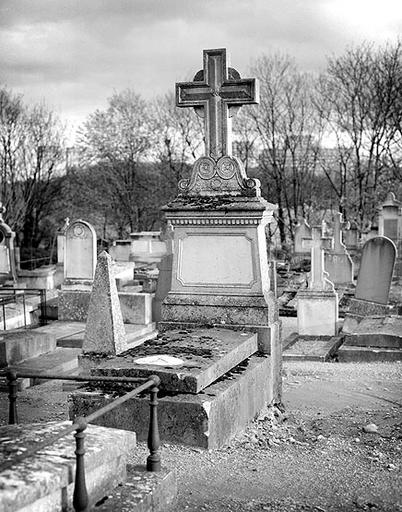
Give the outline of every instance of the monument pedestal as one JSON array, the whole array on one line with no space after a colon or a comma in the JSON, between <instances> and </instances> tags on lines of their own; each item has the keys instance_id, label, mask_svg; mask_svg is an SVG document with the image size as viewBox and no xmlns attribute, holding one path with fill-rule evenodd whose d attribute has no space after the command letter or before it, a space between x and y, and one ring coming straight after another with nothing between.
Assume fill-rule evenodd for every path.
<instances>
[{"instance_id":1,"label":"monument pedestal","mask_svg":"<svg viewBox=\"0 0 402 512\"><path fill-rule=\"evenodd\" d=\"M298 303L297 308L298 330L299 335L333 336L337 334L338 308L338 297L337 293L331 290L313 291L315 290L305 290L298 293L297 299Z\"/></svg>"}]
</instances>

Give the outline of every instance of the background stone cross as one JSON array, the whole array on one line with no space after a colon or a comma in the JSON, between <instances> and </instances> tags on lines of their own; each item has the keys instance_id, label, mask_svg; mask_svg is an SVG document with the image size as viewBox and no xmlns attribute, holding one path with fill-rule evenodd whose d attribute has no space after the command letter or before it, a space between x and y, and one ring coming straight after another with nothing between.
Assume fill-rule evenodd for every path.
<instances>
[{"instance_id":1,"label":"background stone cross","mask_svg":"<svg viewBox=\"0 0 402 512\"><path fill-rule=\"evenodd\" d=\"M342 239L342 229L349 229L350 225L349 221L343 222L342 217L342 213L336 212L334 220L334 243L333 252L342 254L345 253L346 249Z\"/></svg>"},{"instance_id":2,"label":"background stone cross","mask_svg":"<svg viewBox=\"0 0 402 512\"><path fill-rule=\"evenodd\" d=\"M204 68L195 75L193 82L176 83L176 104L180 107L191 107L202 108L204 118L206 154L216 160L225 155L231 155L231 124L229 107L240 106L246 104L255 104L259 102L258 82L252 78L241 79L239 73L235 70L227 67L226 49L212 49L203 51Z\"/></svg>"},{"instance_id":3,"label":"background stone cross","mask_svg":"<svg viewBox=\"0 0 402 512\"><path fill-rule=\"evenodd\" d=\"M302 239L302 247L311 249L311 270L308 282L308 288L311 290L323 291L324 290L333 290L334 286L332 282L327 279L327 273L324 268L324 249L328 249L331 248L333 238L323 237L322 232L322 226L312 226L312 239Z\"/></svg>"}]
</instances>

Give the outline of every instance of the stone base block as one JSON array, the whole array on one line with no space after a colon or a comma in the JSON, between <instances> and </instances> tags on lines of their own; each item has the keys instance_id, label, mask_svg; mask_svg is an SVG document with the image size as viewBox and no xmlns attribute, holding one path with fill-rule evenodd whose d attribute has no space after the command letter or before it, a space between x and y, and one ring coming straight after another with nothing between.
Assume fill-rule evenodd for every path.
<instances>
[{"instance_id":1,"label":"stone base block","mask_svg":"<svg viewBox=\"0 0 402 512\"><path fill-rule=\"evenodd\" d=\"M337 354L339 362L385 362L402 361L402 349L390 348L355 346L348 346L342 345Z\"/></svg>"},{"instance_id":2,"label":"stone base block","mask_svg":"<svg viewBox=\"0 0 402 512\"><path fill-rule=\"evenodd\" d=\"M196 323L199 325L207 325L218 324L227 326L230 325L248 325L267 326L278 320L278 310L277 301L272 292L262 295L246 296L248 295L220 295L182 294L169 292L162 304L161 315L162 321L168 321Z\"/></svg>"},{"instance_id":3,"label":"stone base block","mask_svg":"<svg viewBox=\"0 0 402 512\"><path fill-rule=\"evenodd\" d=\"M118 295L119 295L120 304L123 317L123 322L126 324L137 324L146 325L152 322L152 302L155 294L150 293L135 293L119 291Z\"/></svg>"},{"instance_id":4,"label":"stone base block","mask_svg":"<svg viewBox=\"0 0 402 512\"><path fill-rule=\"evenodd\" d=\"M22 269L18 271L18 280L26 284L26 287L29 288L48 289L46 290L54 289L56 285L54 277L56 273L56 268L53 264L48 266L43 266L34 270L28 270Z\"/></svg>"},{"instance_id":5,"label":"stone base block","mask_svg":"<svg viewBox=\"0 0 402 512\"><path fill-rule=\"evenodd\" d=\"M7 512L21 511L26 512L52 512L60 510L73 510L72 502L75 468L75 442L72 434L64 437L32 456L16 464L9 469L1 472L1 462L10 458L9 445L4 444L4 451L0 450L0 510ZM126 480L126 462L128 451L136 446L135 433L122 430L111 430L90 424L86 431L85 448L85 475L90 504L90 509L100 500L108 495L115 487ZM13 448L18 453L55 434L71 423L66 421L27 425L11 425L0 427L1 437L14 439Z\"/></svg>"},{"instance_id":6,"label":"stone base block","mask_svg":"<svg viewBox=\"0 0 402 512\"><path fill-rule=\"evenodd\" d=\"M273 384L270 378L272 361L270 356L261 356L255 355L233 369L220 379L196 395L171 393L164 395L162 390L159 397L158 417L161 440L165 442L195 446L211 449L219 448L227 444L233 436L244 429L249 421L256 417L264 406L274 402L273 391ZM128 401L101 418L95 423L135 431L139 440L147 440L149 419L149 394ZM113 400L112 394L100 391L78 390L69 396L70 418L87 415Z\"/></svg>"},{"instance_id":7,"label":"stone base block","mask_svg":"<svg viewBox=\"0 0 402 512\"><path fill-rule=\"evenodd\" d=\"M349 314L355 316L363 317L372 316L383 316L388 314L391 310L391 306L370 301L360 299L352 298L350 302Z\"/></svg>"},{"instance_id":8,"label":"stone base block","mask_svg":"<svg viewBox=\"0 0 402 512\"><path fill-rule=\"evenodd\" d=\"M152 322L152 301L155 294L143 293L136 293L124 291L118 292L123 318L123 322L127 324L135 324L146 325ZM86 322L88 312L90 297L90 290L60 290L58 297L58 319L64 321L69 321Z\"/></svg>"},{"instance_id":9,"label":"stone base block","mask_svg":"<svg viewBox=\"0 0 402 512\"><path fill-rule=\"evenodd\" d=\"M338 311L338 297L336 293L331 291L321 291L323 292L305 290L297 295L298 334L312 336L335 336L337 333Z\"/></svg>"},{"instance_id":10,"label":"stone base block","mask_svg":"<svg viewBox=\"0 0 402 512\"><path fill-rule=\"evenodd\" d=\"M88 312L90 297L90 290L67 290L63 289L59 291L58 300L58 319L64 321L86 322Z\"/></svg>"},{"instance_id":11,"label":"stone base block","mask_svg":"<svg viewBox=\"0 0 402 512\"><path fill-rule=\"evenodd\" d=\"M96 506L96 512L131 512L135 511L148 512L168 512L175 509L177 498L177 482L175 472L171 471L163 470L159 472L147 472L144 467L134 466L128 466L127 470L128 472L125 484L116 488L107 498L103 503Z\"/></svg>"},{"instance_id":12,"label":"stone base block","mask_svg":"<svg viewBox=\"0 0 402 512\"><path fill-rule=\"evenodd\" d=\"M55 350L56 348L56 338L50 334L42 333L38 333L32 330L24 330L20 331L7 333L2 334L0 340L0 368L16 364L28 359L36 357Z\"/></svg>"}]
</instances>

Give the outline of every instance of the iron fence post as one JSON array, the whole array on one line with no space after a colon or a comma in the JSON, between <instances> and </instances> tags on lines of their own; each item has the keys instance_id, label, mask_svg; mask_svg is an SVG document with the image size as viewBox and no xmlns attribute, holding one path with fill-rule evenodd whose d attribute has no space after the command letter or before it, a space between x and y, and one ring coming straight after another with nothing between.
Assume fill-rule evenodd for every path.
<instances>
[{"instance_id":1,"label":"iron fence post","mask_svg":"<svg viewBox=\"0 0 402 512\"><path fill-rule=\"evenodd\" d=\"M147 458L147 471L156 472L161 470L161 459L159 451L160 443L157 412L158 400L157 401L158 387L160 380L158 376L151 376L150 378L154 381L155 385L150 390L150 419L148 437L148 447L150 454Z\"/></svg>"},{"instance_id":2,"label":"iron fence post","mask_svg":"<svg viewBox=\"0 0 402 512\"><path fill-rule=\"evenodd\" d=\"M74 436L76 440L76 448L75 452L76 456L76 462L75 483L73 497L73 504L75 512L86 512L88 509L88 495L86 486L84 458L85 450L84 442L85 438L85 430L87 427L86 418L80 417L74 422L78 424Z\"/></svg>"},{"instance_id":3,"label":"iron fence post","mask_svg":"<svg viewBox=\"0 0 402 512\"><path fill-rule=\"evenodd\" d=\"M6 375L9 393L9 424L17 424L18 422L17 410L16 406L17 392L18 381L17 380L17 374L14 370L9 370Z\"/></svg>"}]
</instances>

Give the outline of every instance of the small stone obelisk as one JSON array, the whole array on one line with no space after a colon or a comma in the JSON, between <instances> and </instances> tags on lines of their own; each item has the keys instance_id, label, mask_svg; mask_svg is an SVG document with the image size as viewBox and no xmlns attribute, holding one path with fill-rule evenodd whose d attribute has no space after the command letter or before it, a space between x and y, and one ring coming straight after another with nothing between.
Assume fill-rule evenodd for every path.
<instances>
[{"instance_id":1,"label":"small stone obelisk","mask_svg":"<svg viewBox=\"0 0 402 512\"><path fill-rule=\"evenodd\" d=\"M83 346L83 353L94 353L106 355L115 355L120 353L127 349L125 329L115 280L113 275L112 266L112 260L108 253L103 251L98 258L88 312L85 335Z\"/></svg>"}]
</instances>

